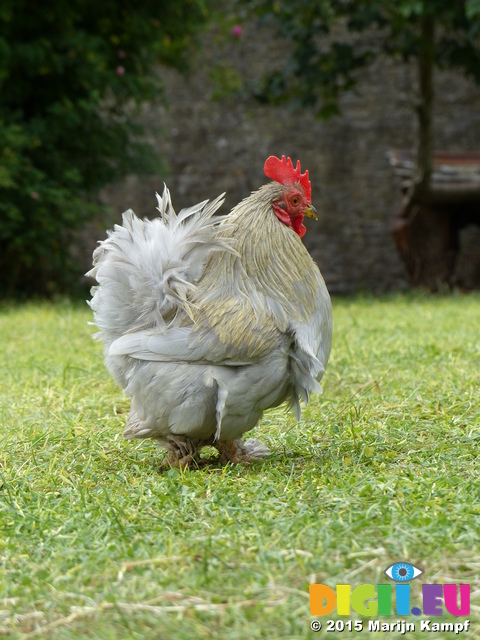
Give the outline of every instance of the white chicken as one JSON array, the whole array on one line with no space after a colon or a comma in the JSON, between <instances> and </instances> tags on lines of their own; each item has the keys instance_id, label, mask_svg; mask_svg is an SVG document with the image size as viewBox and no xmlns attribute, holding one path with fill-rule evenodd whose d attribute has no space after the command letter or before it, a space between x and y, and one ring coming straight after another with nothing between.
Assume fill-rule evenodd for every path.
<instances>
[{"instance_id":1,"label":"white chicken","mask_svg":"<svg viewBox=\"0 0 480 640\"><path fill-rule=\"evenodd\" d=\"M175 213L166 186L161 197L157 195L160 218L140 221L130 209L123 216L123 226L117 226L94 252L94 268L88 273L98 281L90 303L104 348L106 367L132 400L124 438L154 438L167 452L166 464L177 466L198 466L201 446L215 445L223 462L248 462L269 455L269 450L255 439L242 440L243 434L255 426L265 410L288 401L300 419L300 400L307 402L311 391L321 391L319 383L330 355L332 331L331 303L324 280L300 239L305 232L303 216L315 217L308 171L302 174L299 161L295 169L290 159L269 157L265 163L265 174L273 180L240 202L227 216L213 216L223 201L222 196Z\"/></svg>"}]
</instances>

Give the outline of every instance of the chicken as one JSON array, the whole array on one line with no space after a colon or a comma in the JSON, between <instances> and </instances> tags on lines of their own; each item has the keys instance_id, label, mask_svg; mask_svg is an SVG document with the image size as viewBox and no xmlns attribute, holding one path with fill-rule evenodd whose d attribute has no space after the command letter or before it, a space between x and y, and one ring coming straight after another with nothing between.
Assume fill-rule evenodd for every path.
<instances>
[{"instance_id":1,"label":"chicken","mask_svg":"<svg viewBox=\"0 0 480 640\"><path fill-rule=\"evenodd\" d=\"M305 234L304 216L317 217L311 202L311 186L307 170L302 174L299 161L294 169L291 159L270 156L265 163L264 172L271 181L236 205L228 216L213 216L223 202L223 196L175 213L166 186L161 197L157 194L160 218L139 220L130 209L123 214L123 226L117 226L94 252L94 267L87 275L94 277L99 285L92 288L91 306L104 348L106 365L115 380L132 399L124 438L153 438L168 452L164 464L176 467L196 466L200 464L199 451L204 445L216 446L222 462L250 462L271 454L267 447L252 438L242 442L242 435L256 425L265 410L287 401L300 420L300 401L308 402L309 393L322 391L319 382L325 370L331 349L332 323L331 301L320 271L299 239Z\"/></svg>"}]
</instances>

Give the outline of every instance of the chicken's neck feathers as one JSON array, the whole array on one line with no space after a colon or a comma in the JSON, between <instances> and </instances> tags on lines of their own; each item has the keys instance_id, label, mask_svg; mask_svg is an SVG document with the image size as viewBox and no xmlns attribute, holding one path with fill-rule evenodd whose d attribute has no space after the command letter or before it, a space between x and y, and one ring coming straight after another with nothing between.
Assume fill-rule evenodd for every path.
<instances>
[{"instance_id":1,"label":"chicken's neck feathers","mask_svg":"<svg viewBox=\"0 0 480 640\"><path fill-rule=\"evenodd\" d=\"M286 333L292 322L310 323L318 302L317 293L323 282L319 271L297 234L279 221L272 211L272 200L280 194L276 185L272 182L253 193L238 204L218 229L217 235L225 239L232 239L236 253L210 254L203 276L193 294L192 301L196 306L194 314L198 331L214 329L220 340L231 342L250 356L271 348L279 338L279 332Z\"/></svg>"},{"instance_id":2,"label":"chicken's neck feathers","mask_svg":"<svg viewBox=\"0 0 480 640\"><path fill-rule=\"evenodd\" d=\"M272 208L272 201L276 195L281 195L276 184L272 183L266 185L240 202L220 226L218 234L223 238L232 238L237 255L211 255L204 277L218 279L219 275L228 289L249 297L253 289L270 297L277 297L285 310L290 309L292 313L306 315L305 322L309 319L315 304L314 295L321 277L319 271L298 235L289 227L280 222L274 214Z\"/></svg>"}]
</instances>

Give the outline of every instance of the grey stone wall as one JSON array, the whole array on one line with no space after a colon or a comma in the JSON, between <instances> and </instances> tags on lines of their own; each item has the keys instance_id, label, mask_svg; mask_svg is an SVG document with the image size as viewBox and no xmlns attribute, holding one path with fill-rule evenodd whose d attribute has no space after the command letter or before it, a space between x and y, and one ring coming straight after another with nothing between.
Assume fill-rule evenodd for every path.
<instances>
[{"instance_id":1,"label":"grey stone wall","mask_svg":"<svg viewBox=\"0 0 480 640\"><path fill-rule=\"evenodd\" d=\"M264 106L245 96L212 100L215 85L210 72L220 63L227 64L244 77L255 78L284 54L284 44L275 40L267 30L246 24L241 39L219 37L220 45L215 42L216 34L212 32L189 77L185 78L168 69L160 69L170 106L148 105L141 118L149 126L149 134L165 164L165 175L138 178L133 176L105 190L102 197L112 206L113 221L118 221L121 212L130 206L139 215L155 216L155 193L167 182L176 210L227 191L225 211L266 181L262 166L267 156L285 154L301 161L302 169L309 169L312 186L312 200L320 215L320 221L307 220L305 243L320 266L331 293L347 293L365 290L377 292L407 288L407 278L389 229L390 219L400 201L399 185L386 160L388 148L413 148L415 144L416 122L414 111L415 93L415 68L387 59L380 59L359 74L358 89L343 96L340 103L342 115L327 122L319 121L308 110L296 111L287 106L278 107ZM436 82L437 99L435 115L436 149L475 150L479 148L480 126L480 90L456 74L437 73Z\"/></svg>"}]
</instances>

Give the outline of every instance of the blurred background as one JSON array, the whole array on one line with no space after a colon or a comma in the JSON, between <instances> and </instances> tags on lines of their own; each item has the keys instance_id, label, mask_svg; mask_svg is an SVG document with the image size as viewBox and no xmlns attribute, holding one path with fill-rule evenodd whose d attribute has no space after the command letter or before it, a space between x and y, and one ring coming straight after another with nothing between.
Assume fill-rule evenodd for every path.
<instances>
[{"instance_id":1,"label":"blurred background","mask_svg":"<svg viewBox=\"0 0 480 640\"><path fill-rule=\"evenodd\" d=\"M89 269L92 250L127 207L146 217L155 216L155 194L167 182L176 211L227 191L225 211L264 183L263 163L270 154L290 156L311 173L312 200L320 215L320 222L309 221L305 243L319 265L331 293L384 292L417 286L437 291L480 287L480 38L480 0L346 0L340 3L328 0L224 0L166 0L49 2L47 7L33 0L3 0L0 9L0 298L86 294L89 284L83 273Z\"/></svg>"}]
</instances>

